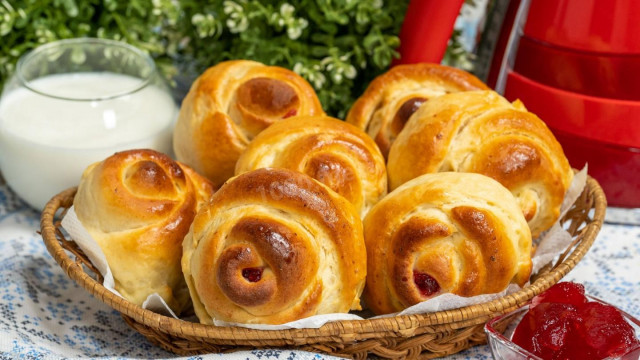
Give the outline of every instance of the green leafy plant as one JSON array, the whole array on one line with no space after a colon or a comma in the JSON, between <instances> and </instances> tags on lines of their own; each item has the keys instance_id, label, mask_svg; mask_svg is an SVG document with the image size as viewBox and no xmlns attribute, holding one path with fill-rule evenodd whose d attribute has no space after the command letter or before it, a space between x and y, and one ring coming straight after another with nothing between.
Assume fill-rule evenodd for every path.
<instances>
[{"instance_id":1,"label":"green leafy plant","mask_svg":"<svg viewBox=\"0 0 640 360\"><path fill-rule=\"evenodd\" d=\"M185 92L192 80L208 67L228 59L253 59L267 64L287 67L306 78L315 88L325 109L329 114L343 118L351 104L373 78L387 69L393 58L397 56L398 36L409 0L274 0L270 1L248 0L219 0L213 1L191 0L0 0L0 87L14 71L17 59L27 51L41 44L60 39L86 36L121 40L138 47L152 55L161 71L177 89L178 94Z\"/></svg>"}]
</instances>

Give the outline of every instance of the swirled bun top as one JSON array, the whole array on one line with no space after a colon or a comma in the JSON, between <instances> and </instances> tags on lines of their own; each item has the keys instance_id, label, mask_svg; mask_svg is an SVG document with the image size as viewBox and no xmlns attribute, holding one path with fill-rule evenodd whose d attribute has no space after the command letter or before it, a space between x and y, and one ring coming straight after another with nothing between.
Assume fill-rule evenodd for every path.
<instances>
[{"instance_id":1,"label":"swirled bun top","mask_svg":"<svg viewBox=\"0 0 640 360\"><path fill-rule=\"evenodd\" d=\"M189 234L185 237L182 266L193 301L196 314L202 323L211 323L215 319L232 322L279 324L314 315L347 311L360 308L359 301L366 275L366 255L360 218L352 204L329 188L304 174L289 170L266 168L245 173L228 180L212 198L211 202L198 213Z\"/></svg>"},{"instance_id":2,"label":"swirled bun top","mask_svg":"<svg viewBox=\"0 0 640 360\"><path fill-rule=\"evenodd\" d=\"M103 251L114 276L115 288L127 299L140 306L152 292L158 293L175 312L179 312L189 305L189 296L180 268L182 242L199 207L209 199L213 192L212 184L189 168L174 161L164 154L151 150L131 150L117 153L88 167L83 174L74 202L74 208L78 218Z\"/></svg>"},{"instance_id":3,"label":"swirled bun top","mask_svg":"<svg viewBox=\"0 0 640 360\"><path fill-rule=\"evenodd\" d=\"M249 145L238 161L236 167L236 174L267 167L285 168L304 173L323 183L350 201L362 216L387 193L387 178L385 161L375 143L365 133L353 126L337 119L326 116L308 116L306 117L293 117L276 123L258 135Z\"/></svg>"},{"instance_id":4,"label":"swirled bun top","mask_svg":"<svg viewBox=\"0 0 640 360\"><path fill-rule=\"evenodd\" d=\"M284 68L264 65L255 61L241 60L234 60L220 63L208 69L194 82L181 107L178 121L174 130L174 150L177 158L208 178L218 187L233 175L236 161L249 142L261 131L275 122L296 115L319 115L324 114L320 103L311 85L305 80L294 72Z\"/></svg>"},{"instance_id":5,"label":"swirled bun top","mask_svg":"<svg viewBox=\"0 0 640 360\"><path fill-rule=\"evenodd\" d=\"M535 114L528 112L520 102L511 103L493 91L471 91L463 93L454 93L432 99L413 114L391 148L387 165L391 190L422 174L446 171L469 172L484 174L498 181L515 195L530 226L534 237L550 227L559 217L560 206L574 174L560 145L545 124Z\"/></svg>"},{"instance_id":6,"label":"swirled bun top","mask_svg":"<svg viewBox=\"0 0 640 360\"><path fill-rule=\"evenodd\" d=\"M365 299L367 306L379 314L396 312L442 293L451 293L467 297L501 291L511 282L523 285L528 280L531 270L531 234L526 222L512 194L500 184L488 177L479 174L446 172L419 176L399 187L374 206L364 220L364 231L367 251L368 271Z\"/></svg>"},{"instance_id":7,"label":"swirled bun top","mask_svg":"<svg viewBox=\"0 0 640 360\"><path fill-rule=\"evenodd\" d=\"M462 91L488 89L488 87L477 78L469 73L452 67L428 63L420 63L395 66L372 81L364 93L359 97L350 110L347 116L346 121L363 130L375 140L386 159L391 145L404 126L409 117L424 103L435 97L449 93Z\"/></svg>"}]
</instances>

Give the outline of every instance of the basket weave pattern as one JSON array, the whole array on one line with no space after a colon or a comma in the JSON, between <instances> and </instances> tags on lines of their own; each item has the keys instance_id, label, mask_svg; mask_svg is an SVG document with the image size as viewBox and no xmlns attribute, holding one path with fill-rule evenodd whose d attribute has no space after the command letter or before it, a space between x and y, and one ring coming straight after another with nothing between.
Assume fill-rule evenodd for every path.
<instances>
[{"instance_id":1,"label":"basket weave pattern","mask_svg":"<svg viewBox=\"0 0 640 360\"><path fill-rule=\"evenodd\" d=\"M355 321L342 321L330 322L317 329L259 330L236 327L219 327L189 322L168 317L146 310L117 296L102 286L102 277L78 246L62 232L59 220L72 204L76 189L69 189L52 198L43 211L41 219L41 231L47 249L66 274L98 299L120 312L127 324L146 337L153 343L171 352L182 355L228 352L258 348L292 348L350 358L363 359L373 355L385 358L433 358L453 354L475 345L486 343L483 327L489 319L519 307L560 280L581 260L593 243L602 225L606 208L606 198L598 183L589 177L585 189L576 202L561 221L574 240L572 245L554 261L532 275L531 284L517 292L492 301L456 309L432 313Z\"/></svg>"}]
</instances>

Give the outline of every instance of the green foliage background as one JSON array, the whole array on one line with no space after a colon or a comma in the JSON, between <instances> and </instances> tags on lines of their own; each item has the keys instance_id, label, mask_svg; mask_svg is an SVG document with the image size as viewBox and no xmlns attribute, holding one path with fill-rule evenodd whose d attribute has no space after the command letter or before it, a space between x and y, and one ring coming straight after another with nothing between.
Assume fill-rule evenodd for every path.
<instances>
[{"instance_id":1,"label":"green foliage background","mask_svg":"<svg viewBox=\"0 0 640 360\"><path fill-rule=\"evenodd\" d=\"M399 44L398 35L409 0L223 0L207 1L185 0L0 0L0 87L14 71L17 59L23 54L41 44L60 39L78 37L94 37L122 40L140 48L152 55L161 71L179 92L184 93L193 79L208 67L227 59L253 59L267 64L283 66L292 69L307 79L315 88L327 113L343 118L351 104L373 78L388 68Z\"/></svg>"}]
</instances>

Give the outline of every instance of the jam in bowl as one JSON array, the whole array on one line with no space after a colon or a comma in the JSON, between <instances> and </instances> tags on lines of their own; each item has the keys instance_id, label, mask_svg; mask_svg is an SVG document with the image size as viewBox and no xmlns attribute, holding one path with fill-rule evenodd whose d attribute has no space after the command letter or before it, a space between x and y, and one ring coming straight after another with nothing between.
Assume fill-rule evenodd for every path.
<instances>
[{"instance_id":1,"label":"jam in bowl","mask_svg":"<svg viewBox=\"0 0 640 360\"><path fill-rule=\"evenodd\" d=\"M563 281L555 285L543 293L533 298L530 303L514 311L492 319L484 326L494 359L523 359L544 360L579 359L584 360L607 359L630 359L637 360L640 356L640 321L611 305L585 294L583 285Z\"/></svg>"}]
</instances>

